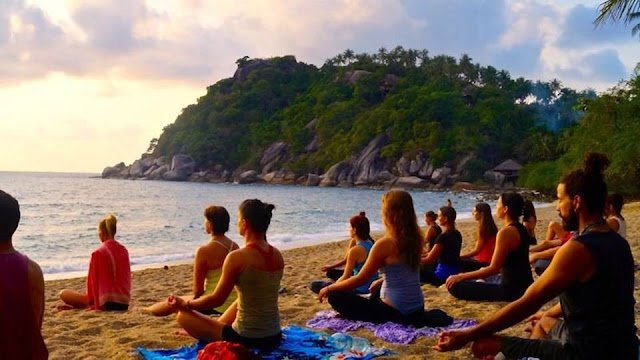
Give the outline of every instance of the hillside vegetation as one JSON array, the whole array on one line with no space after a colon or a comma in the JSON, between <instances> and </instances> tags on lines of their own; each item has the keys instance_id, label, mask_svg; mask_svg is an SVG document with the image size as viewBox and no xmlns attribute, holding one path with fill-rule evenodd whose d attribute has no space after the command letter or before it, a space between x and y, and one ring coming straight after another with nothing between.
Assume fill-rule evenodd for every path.
<instances>
[{"instance_id":1,"label":"hillside vegetation","mask_svg":"<svg viewBox=\"0 0 640 360\"><path fill-rule=\"evenodd\" d=\"M559 81L543 82L511 77L507 71L476 64L465 54L458 59L444 55L432 56L425 50L408 50L398 47L390 51L383 48L376 54L355 54L349 50L330 59L320 68L297 61L293 55L266 59L237 59L238 69L232 78L223 79L207 88L206 94L184 109L175 122L165 127L159 138L151 140L149 155L168 157L181 153L191 155L200 171L220 167L237 171L249 169L260 170L260 160L271 143L282 142L288 145L288 156L280 161L277 167L302 175L310 173L322 174L337 163L354 158L379 134L388 134L388 141L379 153L387 169L394 174L399 158L424 154L434 167L449 166L458 173L457 181L481 182L485 171L510 158L526 165L520 180L520 185L548 191L552 189L563 169L579 164L586 150L599 150L611 155L613 162L609 172L615 186L627 193L637 193L639 149L629 131L640 134L634 116L637 105L637 78L598 98L592 90L579 92L562 86Z\"/></svg>"}]
</instances>

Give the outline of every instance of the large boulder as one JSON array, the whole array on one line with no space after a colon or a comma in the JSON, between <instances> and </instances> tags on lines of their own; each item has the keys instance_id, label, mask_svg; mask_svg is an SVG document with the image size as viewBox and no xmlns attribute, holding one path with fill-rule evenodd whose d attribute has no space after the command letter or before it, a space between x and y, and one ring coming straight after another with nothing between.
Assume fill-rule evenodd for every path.
<instances>
[{"instance_id":1,"label":"large boulder","mask_svg":"<svg viewBox=\"0 0 640 360\"><path fill-rule=\"evenodd\" d=\"M108 178L117 177L126 167L126 166L123 161L111 167L105 167L102 172L102 178Z\"/></svg>"},{"instance_id":2,"label":"large boulder","mask_svg":"<svg viewBox=\"0 0 640 360\"><path fill-rule=\"evenodd\" d=\"M483 175L485 181L488 184L494 187L501 187L504 185L505 181L505 175L499 172L488 170L489 171L485 171L484 176Z\"/></svg>"},{"instance_id":3,"label":"large boulder","mask_svg":"<svg viewBox=\"0 0 640 360\"><path fill-rule=\"evenodd\" d=\"M271 64L269 61L261 59L248 60L248 61L242 65L238 67L233 76L234 81L242 82L246 80L251 72L260 69L265 68L271 66Z\"/></svg>"},{"instance_id":4,"label":"large boulder","mask_svg":"<svg viewBox=\"0 0 640 360\"><path fill-rule=\"evenodd\" d=\"M309 153L314 152L318 150L320 146L320 139L318 135L316 133L310 143L305 146L304 150Z\"/></svg>"},{"instance_id":5,"label":"large boulder","mask_svg":"<svg viewBox=\"0 0 640 360\"><path fill-rule=\"evenodd\" d=\"M390 142L389 136L385 133L383 133L374 138L361 152L354 162L352 177L355 185L367 185L375 183L381 171L385 170L385 161L380 155L381 149Z\"/></svg>"},{"instance_id":6,"label":"large boulder","mask_svg":"<svg viewBox=\"0 0 640 360\"><path fill-rule=\"evenodd\" d=\"M155 159L150 157L139 159L134 161L130 168L130 176L136 178L143 177L149 168L155 165Z\"/></svg>"},{"instance_id":7,"label":"large boulder","mask_svg":"<svg viewBox=\"0 0 640 360\"><path fill-rule=\"evenodd\" d=\"M358 82L359 79L366 75L371 74L371 72L363 70L356 70L352 71L349 71L345 72L343 76L343 80L352 85Z\"/></svg>"},{"instance_id":8,"label":"large boulder","mask_svg":"<svg viewBox=\"0 0 640 360\"><path fill-rule=\"evenodd\" d=\"M196 164L194 160L188 155L182 154L178 154L173 157L170 170L162 175L162 179L170 181L184 181L188 179L195 170Z\"/></svg>"},{"instance_id":9,"label":"large boulder","mask_svg":"<svg viewBox=\"0 0 640 360\"><path fill-rule=\"evenodd\" d=\"M283 184L290 185L295 184L296 180L296 175L293 171L287 170L279 170L277 171L273 171L262 176L262 178L265 182L273 184Z\"/></svg>"},{"instance_id":10,"label":"large boulder","mask_svg":"<svg viewBox=\"0 0 640 360\"><path fill-rule=\"evenodd\" d=\"M310 173L307 175L306 182L305 186L318 186L320 183L321 179L319 175Z\"/></svg>"},{"instance_id":11,"label":"large boulder","mask_svg":"<svg viewBox=\"0 0 640 360\"><path fill-rule=\"evenodd\" d=\"M170 170L170 168L168 165L164 164L164 165L159 166L146 176L149 179L157 180L162 179L164 174Z\"/></svg>"},{"instance_id":12,"label":"large boulder","mask_svg":"<svg viewBox=\"0 0 640 360\"><path fill-rule=\"evenodd\" d=\"M400 177L395 181L394 185L395 187L414 188L423 188L428 186L429 185L429 181L416 176L409 176L407 177Z\"/></svg>"},{"instance_id":13,"label":"large boulder","mask_svg":"<svg viewBox=\"0 0 640 360\"><path fill-rule=\"evenodd\" d=\"M329 187L340 185L345 186L352 178L351 174L353 169L353 165L345 160L334 165L324 174L322 179L319 185Z\"/></svg>"},{"instance_id":14,"label":"large boulder","mask_svg":"<svg viewBox=\"0 0 640 360\"><path fill-rule=\"evenodd\" d=\"M451 168L447 167L442 167L434 170L431 177L431 182L440 186L445 186L449 177L450 176L452 172Z\"/></svg>"},{"instance_id":15,"label":"large boulder","mask_svg":"<svg viewBox=\"0 0 640 360\"><path fill-rule=\"evenodd\" d=\"M249 170L241 173L237 176L236 181L239 184L245 184L254 183L258 181L259 180L258 175L258 173L254 170Z\"/></svg>"},{"instance_id":16,"label":"large boulder","mask_svg":"<svg viewBox=\"0 0 640 360\"><path fill-rule=\"evenodd\" d=\"M270 172L275 170L278 164L289 159L290 157L288 144L284 142L273 142L264 152L260 164L262 167L262 174L266 174Z\"/></svg>"},{"instance_id":17,"label":"large boulder","mask_svg":"<svg viewBox=\"0 0 640 360\"><path fill-rule=\"evenodd\" d=\"M418 176L427 179L431 177L433 170L430 159L428 157L423 151L418 151L414 156L404 155L396 162L395 167L397 172L399 176L403 177L414 176Z\"/></svg>"}]
</instances>

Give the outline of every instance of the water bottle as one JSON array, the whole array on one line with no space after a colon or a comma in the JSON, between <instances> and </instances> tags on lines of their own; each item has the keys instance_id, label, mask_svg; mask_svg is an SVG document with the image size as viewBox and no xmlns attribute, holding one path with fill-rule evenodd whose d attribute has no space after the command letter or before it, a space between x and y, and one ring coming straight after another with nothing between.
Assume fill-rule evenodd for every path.
<instances>
[{"instance_id":1,"label":"water bottle","mask_svg":"<svg viewBox=\"0 0 640 360\"><path fill-rule=\"evenodd\" d=\"M356 337L352 339L352 341L351 350L357 354L360 355L369 351L371 346L370 345L369 341L363 338Z\"/></svg>"},{"instance_id":2,"label":"water bottle","mask_svg":"<svg viewBox=\"0 0 640 360\"><path fill-rule=\"evenodd\" d=\"M329 340L332 345L338 350L343 351L352 349L353 339L350 335L342 333L335 333L330 336Z\"/></svg>"}]
</instances>

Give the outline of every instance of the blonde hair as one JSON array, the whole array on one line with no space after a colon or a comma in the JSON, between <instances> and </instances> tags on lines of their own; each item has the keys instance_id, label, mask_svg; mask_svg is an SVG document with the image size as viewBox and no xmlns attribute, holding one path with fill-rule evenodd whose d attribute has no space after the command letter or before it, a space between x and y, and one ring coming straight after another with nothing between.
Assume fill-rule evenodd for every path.
<instances>
[{"instance_id":1,"label":"blonde hair","mask_svg":"<svg viewBox=\"0 0 640 360\"><path fill-rule=\"evenodd\" d=\"M382 217L387 233L397 241L398 245L399 255L412 270L417 270L420 265L420 258L423 245L423 236L418 224L411 195L407 192L402 190L391 190L383 195L382 200Z\"/></svg>"},{"instance_id":2,"label":"blonde hair","mask_svg":"<svg viewBox=\"0 0 640 360\"><path fill-rule=\"evenodd\" d=\"M117 225L116 227L117 221L115 215L111 214L110 213L107 217L99 222L99 230L107 234L109 238L114 238L116 233Z\"/></svg>"}]
</instances>

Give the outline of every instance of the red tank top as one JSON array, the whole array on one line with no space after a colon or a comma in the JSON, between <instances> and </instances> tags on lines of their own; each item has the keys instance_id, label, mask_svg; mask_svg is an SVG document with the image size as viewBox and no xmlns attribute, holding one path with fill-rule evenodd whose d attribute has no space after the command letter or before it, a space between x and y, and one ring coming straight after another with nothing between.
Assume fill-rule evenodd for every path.
<instances>
[{"instance_id":1,"label":"red tank top","mask_svg":"<svg viewBox=\"0 0 640 360\"><path fill-rule=\"evenodd\" d=\"M490 264L493 254L495 247L496 238L494 236L483 244L483 246L475 257L476 260L483 263Z\"/></svg>"},{"instance_id":2,"label":"red tank top","mask_svg":"<svg viewBox=\"0 0 640 360\"><path fill-rule=\"evenodd\" d=\"M39 321L34 315L29 291L28 278L28 257L18 252L0 254L0 359L48 359L48 352L40 331Z\"/></svg>"}]
</instances>

